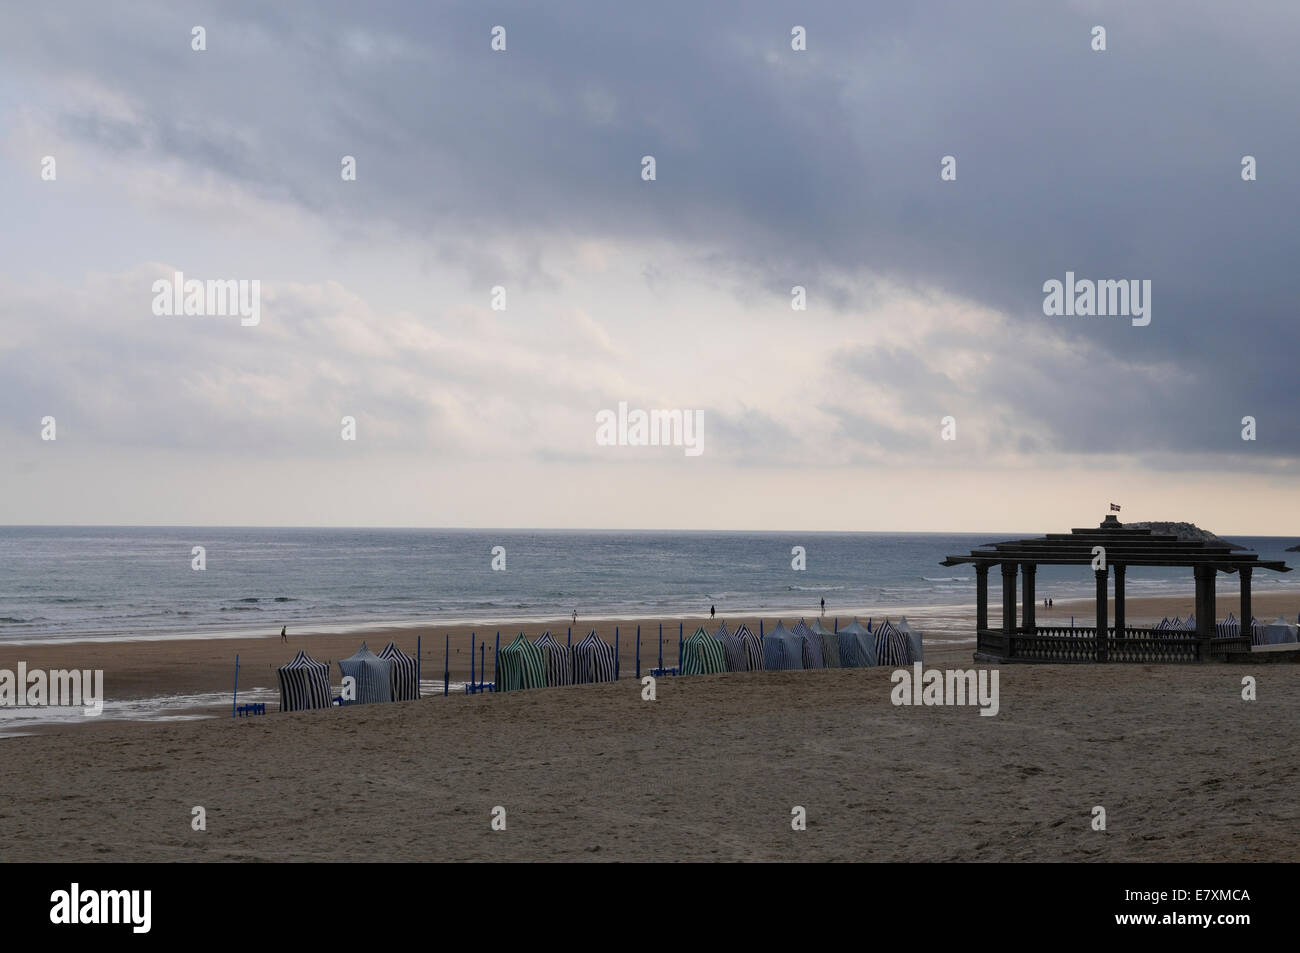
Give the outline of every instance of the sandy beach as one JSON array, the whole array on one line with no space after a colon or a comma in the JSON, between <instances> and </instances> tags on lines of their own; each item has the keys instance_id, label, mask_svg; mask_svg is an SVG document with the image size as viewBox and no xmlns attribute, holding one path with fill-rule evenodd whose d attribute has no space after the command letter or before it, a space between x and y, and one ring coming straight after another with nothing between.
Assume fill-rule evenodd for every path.
<instances>
[{"instance_id":1,"label":"sandy beach","mask_svg":"<svg viewBox=\"0 0 1300 953\"><path fill-rule=\"evenodd\" d=\"M749 860L1293 861L1300 857L1300 766L1293 755L1300 738L1300 683L1295 666L1259 667L1259 701L1240 700L1242 666L1007 666L1000 672L1000 712L983 718L974 707L896 707L890 703L890 673L883 669L717 675L659 680L657 701L645 702L633 680L591 686L175 724L108 723L5 741L0 832L9 860ZM967 648L931 650L928 664L967 666ZM793 807L807 808L807 831L791 830ZM207 831L190 830L194 806L206 808ZM1092 809L1107 809L1107 831L1091 830ZM507 830L490 830L490 812L505 807Z\"/></svg>"},{"instance_id":2,"label":"sandy beach","mask_svg":"<svg viewBox=\"0 0 1300 953\"><path fill-rule=\"evenodd\" d=\"M1003 666L998 715L982 718L975 707L894 706L888 669L733 674L659 679L657 701L644 701L633 676L633 644L619 622L624 679L618 683L313 711L234 720L224 715L186 723L89 720L0 740L7 767L0 779L0 834L9 860L324 860L345 855L354 860L1300 860L1300 765L1292 755L1300 738L1300 680L1296 666L1211 665ZM9 646L0 651L0 667L104 667L108 697L228 690L238 650L243 690L274 685L274 668L302 647L323 660L352 653L364 638L377 649L389 633L255 639ZM926 666L970 668L973 639L954 631L927 639ZM444 630L425 630L425 665L441 673ZM453 657L453 681L468 677L468 630L449 631L465 650ZM1182 612L1181 606L1134 602L1130 618ZM658 645L643 625L643 669L651 667ZM1258 678L1258 701L1241 700L1242 675ZM1259 615L1290 610L1266 594L1258 594ZM1109 815L1107 831L1091 830L1092 809L1100 804ZM791 809L807 808L807 831L791 830ZM207 809L207 832L189 827L194 806ZM507 831L490 830L490 812L506 807ZM585 623L581 627L612 638L613 623ZM398 643L413 650L416 632L401 628ZM676 662L676 626L664 660Z\"/></svg>"}]
</instances>

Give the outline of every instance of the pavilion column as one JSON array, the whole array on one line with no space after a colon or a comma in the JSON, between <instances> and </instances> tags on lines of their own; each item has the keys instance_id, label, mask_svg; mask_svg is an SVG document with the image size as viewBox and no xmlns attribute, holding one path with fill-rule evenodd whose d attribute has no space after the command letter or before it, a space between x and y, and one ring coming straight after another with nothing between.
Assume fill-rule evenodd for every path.
<instances>
[{"instance_id":1,"label":"pavilion column","mask_svg":"<svg viewBox=\"0 0 1300 953\"><path fill-rule=\"evenodd\" d=\"M989 563L976 563L977 581L977 633L988 629L988 585Z\"/></svg>"},{"instance_id":2,"label":"pavilion column","mask_svg":"<svg viewBox=\"0 0 1300 953\"><path fill-rule=\"evenodd\" d=\"M1016 586L1017 564L1013 562L1004 562L1001 567L1002 577L1003 617L1003 633L1008 639L1008 645L1015 633L1016 623Z\"/></svg>"},{"instance_id":3,"label":"pavilion column","mask_svg":"<svg viewBox=\"0 0 1300 953\"><path fill-rule=\"evenodd\" d=\"M1036 631L1036 594L1035 589L1036 563L1026 563L1021 566L1023 575L1022 580L1022 631L1033 635Z\"/></svg>"},{"instance_id":4,"label":"pavilion column","mask_svg":"<svg viewBox=\"0 0 1300 953\"><path fill-rule=\"evenodd\" d=\"M1240 580L1240 591L1241 635L1245 637L1249 645L1251 639L1250 621L1252 616L1252 606L1251 583L1252 567L1243 566L1239 567Z\"/></svg>"},{"instance_id":5,"label":"pavilion column","mask_svg":"<svg viewBox=\"0 0 1300 953\"><path fill-rule=\"evenodd\" d=\"M1126 566L1122 564L1113 564L1115 574L1114 579L1115 606L1114 611L1116 640L1124 639L1125 619L1125 578Z\"/></svg>"},{"instance_id":6,"label":"pavilion column","mask_svg":"<svg viewBox=\"0 0 1300 953\"><path fill-rule=\"evenodd\" d=\"M1107 628L1108 624L1107 588L1108 574L1107 570L1096 570L1094 573L1096 581L1096 644L1097 662L1108 662Z\"/></svg>"},{"instance_id":7,"label":"pavilion column","mask_svg":"<svg viewBox=\"0 0 1300 953\"><path fill-rule=\"evenodd\" d=\"M1211 661L1210 640L1215 630L1215 578L1218 570L1211 566L1196 566L1195 571L1197 583L1196 618L1197 624L1196 631L1199 644L1199 661L1206 662Z\"/></svg>"}]
</instances>

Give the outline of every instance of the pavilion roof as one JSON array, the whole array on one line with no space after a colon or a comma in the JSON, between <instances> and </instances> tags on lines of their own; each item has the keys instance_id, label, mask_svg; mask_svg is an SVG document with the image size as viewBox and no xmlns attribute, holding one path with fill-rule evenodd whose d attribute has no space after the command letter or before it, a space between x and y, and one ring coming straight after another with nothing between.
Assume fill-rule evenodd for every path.
<instances>
[{"instance_id":1,"label":"pavilion roof","mask_svg":"<svg viewBox=\"0 0 1300 953\"><path fill-rule=\"evenodd\" d=\"M1146 566L1210 566L1226 572L1234 572L1241 568L1263 568L1287 573L1292 570L1282 561L1261 561L1257 555L1227 541L1190 539L1143 529L1125 527L1111 515L1097 528L1075 528L1069 533L1048 534L1042 537L985 544L966 555L951 555L940 564L950 566L966 563L987 563L1010 562L1040 564L1087 565L1093 561L1093 547L1103 546L1107 563Z\"/></svg>"}]
</instances>

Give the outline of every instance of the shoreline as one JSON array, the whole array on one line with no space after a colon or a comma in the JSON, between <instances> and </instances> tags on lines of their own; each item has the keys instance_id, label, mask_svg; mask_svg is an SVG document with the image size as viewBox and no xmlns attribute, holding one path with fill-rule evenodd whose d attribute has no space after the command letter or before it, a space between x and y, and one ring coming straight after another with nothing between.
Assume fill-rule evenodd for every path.
<instances>
[{"instance_id":1,"label":"shoreline","mask_svg":"<svg viewBox=\"0 0 1300 953\"><path fill-rule=\"evenodd\" d=\"M474 676L481 681L480 661L486 663L489 680L495 677L494 652L498 630L505 645L523 630L531 641L547 629L562 641L578 641L592 631L611 644L618 643L621 676L625 679L636 675L636 631L641 627L641 669L643 674L659 664L659 624L663 624L663 664L677 666L680 634L689 637L699 625L713 633L725 618L584 619L573 627L571 619L550 619L531 624L502 624L325 626L291 633L283 644L274 633L246 636L151 639L56 639L40 643L0 642L0 669L16 671L21 661L30 670L73 669L104 670L105 705L119 714L82 719L49 718L25 722L12 708L0 708L0 738L17 732L57 730L95 720L148 720L149 714L159 717L214 717L228 709L235 684L235 657L240 656L239 698L270 702L268 714L278 708L278 668L301 651L330 665L332 685L340 678L336 660L353 655L364 641L376 653L391 640L409 655L421 654L421 678L427 685L444 681L458 687L471 680L471 640ZM969 665L975 642L975 606L932 606L887 613L893 621L905 616L924 636L928 648L957 651ZM1194 597L1140 597L1127 600L1129 625L1140 627L1192 610ZM1066 626L1072 615L1081 628L1090 625L1091 600L1061 600L1050 609L1036 608L1039 626ZM1293 617L1300 599L1288 593L1255 593L1256 618ZM729 630L742 622L757 634L760 624L757 615L725 617ZM1219 617L1238 610L1235 600L1219 600ZM836 616L829 611L825 617L803 615L832 629ZM990 623L997 625L1000 618L998 607L990 604ZM861 619L886 617L878 610L856 614ZM781 619L788 628L801 617L787 614ZM777 616L763 615L763 625L770 630ZM855 614L840 612L839 623L848 624Z\"/></svg>"}]
</instances>

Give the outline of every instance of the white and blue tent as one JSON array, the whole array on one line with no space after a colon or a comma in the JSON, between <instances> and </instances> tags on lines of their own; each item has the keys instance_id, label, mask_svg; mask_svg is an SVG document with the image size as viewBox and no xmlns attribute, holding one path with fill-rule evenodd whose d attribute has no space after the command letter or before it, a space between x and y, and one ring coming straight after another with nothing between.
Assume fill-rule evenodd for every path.
<instances>
[{"instance_id":1,"label":"white and blue tent","mask_svg":"<svg viewBox=\"0 0 1300 953\"><path fill-rule=\"evenodd\" d=\"M747 670L757 671L765 669L765 658L762 640L751 631L745 624L741 623L737 628L734 634L743 644L746 658Z\"/></svg>"},{"instance_id":2,"label":"white and blue tent","mask_svg":"<svg viewBox=\"0 0 1300 953\"><path fill-rule=\"evenodd\" d=\"M815 620L810 627L813 632L821 641L825 667L830 668L843 668L840 656L838 638L836 634L826 629L819 621Z\"/></svg>"},{"instance_id":3,"label":"white and blue tent","mask_svg":"<svg viewBox=\"0 0 1300 953\"><path fill-rule=\"evenodd\" d=\"M350 677L355 680L355 699L344 700L343 704L366 704L393 701L392 669L393 661L381 658L368 649L364 641L361 649L351 657L338 661L344 679Z\"/></svg>"},{"instance_id":4,"label":"white and blue tent","mask_svg":"<svg viewBox=\"0 0 1300 953\"><path fill-rule=\"evenodd\" d=\"M714 638L722 644L723 648L727 671L732 672L742 672L748 670L748 660L744 643L742 639L728 631L724 622L714 634Z\"/></svg>"},{"instance_id":5,"label":"white and blue tent","mask_svg":"<svg viewBox=\"0 0 1300 953\"><path fill-rule=\"evenodd\" d=\"M533 643L543 653L546 682L547 687L570 685L574 682L572 655L569 647L561 643L547 630Z\"/></svg>"},{"instance_id":6,"label":"white and blue tent","mask_svg":"<svg viewBox=\"0 0 1300 953\"><path fill-rule=\"evenodd\" d=\"M1297 642L1297 626L1290 624L1283 618L1279 616L1274 622L1260 626L1259 644L1267 645L1291 643Z\"/></svg>"},{"instance_id":7,"label":"white and blue tent","mask_svg":"<svg viewBox=\"0 0 1300 953\"><path fill-rule=\"evenodd\" d=\"M911 642L907 635L895 627L887 619L874 629L874 633L877 663L882 666L909 666L914 661L911 657Z\"/></svg>"},{"instance_id":8,"label":"white and blue tent","mask_svg":"<svg viewBox=\"0 0 1300 953\"><path fill-rule=\"evenodd\" d=\"M614 681L616 677L616 660L614 647L597 636L593 629L589 634L572 647L574 682L580 684L610 681Z\"/></svg>"},{"instance_id":9,"label":"white and blue tent","mask_svg":"<svg viewBox=\"0 0 1300 953\"><path fill-rule=\"evenodd\" d=\"M821 640L802 618L790 631L800 640L803 668L808 669L820 669L826 667Z\"/></svg>"},{"instance_id":10,"label":"white and blue tent","mask_svg":"<svg viewBox=\"0 0 1300 953\"><path fill-rule=\"evenodd\" d=\"M329 666L310 657L300 650L294 659L277 669L281 695L280 711L289 711L331 707Z\"/></svg>"},{"instance_id":11,"label":"white and blue tent","mask_svg":"<svg viewBox=\"0 0 1300 953\"><path fill-rule=\"evenodd\" d=\"M379 654L379 658L392 662L391 680L393 700L398 701L414 700L420 698L419 673L418 661L413 657L406 654L396 647L395 642L391 641Z\"/></svg>"},{"instance_id":12,"label":"white and blue tent","mask_svg":"<svg viewBox=\"0 0 1300 953\"><path fill-rule=\"evenodd\" d=\"M877 659L874 639L870 632L855 619L852 623L837 630L841 662L843 667L873 667L877 665Z\"/></svg>"},{"instance_id":13,"label":"white and blue tent","mask_svg":"<svg viewBox=\"0 0 1300 953\"><path fill-rule=\"evenodd\" d=\"M910 643L911 653L911 662L924 661L923 656L923 640L921 631L911 629L904 615L896 627L908 637Z\"/></svg>"},{"instance_id":14,"label":"white and blue tent","mask_svg":"<svg viewBox=\"0 0 1300 953\"><path fill-rule=\"evenodd\" d=\"M766 632L762 638L764 654L765 670L799 670L803 668L803 659L802 640L784 627L780 621L775 628Z\"/></svg>"}]
</instances>

